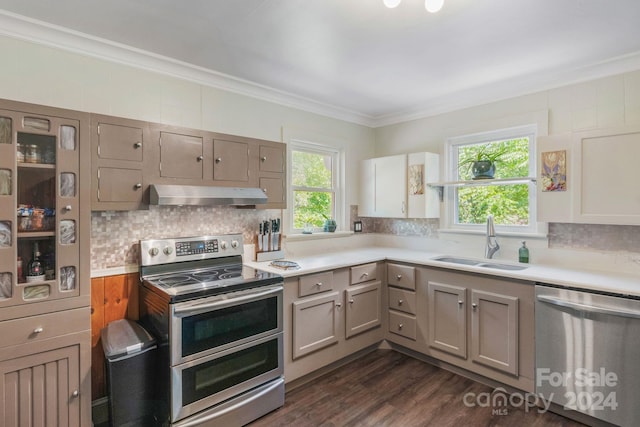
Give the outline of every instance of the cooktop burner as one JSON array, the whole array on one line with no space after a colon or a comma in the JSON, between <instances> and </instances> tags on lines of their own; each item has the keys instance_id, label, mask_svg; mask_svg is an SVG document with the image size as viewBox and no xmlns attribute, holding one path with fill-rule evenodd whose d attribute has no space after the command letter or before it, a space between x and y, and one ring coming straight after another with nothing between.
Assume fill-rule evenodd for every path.
<instances>
[{"instance_id":1,"label":"cooktop burner","mask_svg":"<svg viewBox=\"0 0 640 427\"><path fill-rule=\"evenodd\" d=\"M181 272L178 274L171 273L159 276L155 278L147 279L151 282L166 289L171 288L178 288L183 286L196 285L211 287L217 287L223 284L218 282L235 278L240 278L243 273L243 265L234 265L221 268L216 268L201 270L190 272Z\"/></svg>"}]
</instances>

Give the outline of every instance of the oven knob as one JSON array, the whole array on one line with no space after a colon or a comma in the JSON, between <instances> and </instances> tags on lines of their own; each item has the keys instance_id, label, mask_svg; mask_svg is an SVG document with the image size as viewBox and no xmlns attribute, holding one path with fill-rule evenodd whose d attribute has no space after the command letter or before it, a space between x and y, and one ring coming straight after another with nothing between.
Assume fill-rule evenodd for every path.
<instances>
[{"instance_id":1,"label":"oven knob","mask_svg":"<svg viewBox=\"0 0 640 427\"><path fill-rule=\"evenodd\" d=\"M228 245L229 244L225 241L221 241L220 244L221 249L227 249Z\"/></svg>"},{"instance_id":2,"label":"oven knob","mask_svg":"<svg viewBox=\"0 0 640 427\"><path fill-rule=\"evenodd\" d=\"M153 247L149 249L149 253L153 258L153 256L157 256L159 252L159 249L155 247Z\"/></svg>"},{"instance_id":3,"label":"oven knob","mask_svg":"<svg viewBox=\"0 0 640 427\"><path fill-rule=\"evenodd\" d=\"M231 243L231 247L235 249L238 248L239 244L238 241L234 240Z\"/></svg>"},{"instance_id":4,"label":"oven knob","mask_svg":"<svg viewBox=\"0 0 640 427\"><path fill-rule=\"evenodd\" d=\"M170 256L173 252L173 248L169 246L168 246L163 249L163 253L168 256L169 254Z\"/></svg>"}]
</instances>

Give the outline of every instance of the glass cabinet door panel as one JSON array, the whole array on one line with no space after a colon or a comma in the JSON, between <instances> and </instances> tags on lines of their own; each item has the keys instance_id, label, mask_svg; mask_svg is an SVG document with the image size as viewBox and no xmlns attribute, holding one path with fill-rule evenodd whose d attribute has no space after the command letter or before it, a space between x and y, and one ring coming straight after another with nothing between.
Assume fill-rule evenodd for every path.
<instances>
[{"instance_id":1,"label":"glass cabinet door panel","mask_svg":"<svg viewBox=\"0 0 640 427\"><path fill-rule=\"evenodd\" d=\"M75 188L76 184L75 173L64 172L60 174L60 186L59 193L61 197L75 197L76 193L76 189Z\"/></svg>"},{"instance_id":2,"label":"glass cabinet door panel","mask_svg":"<svg viewBox=\"0 0 640 427\"><path fill-rule=\"evenodd\" d=\"M0 195L11 195L12 191L12 174L10 169L0 169Z\"/></svg>"},{"instance_id":3,"label":"glass cabinet door panel","mask_svg":"<svg viewBox=\"0 0 640 427\"><path fill-rule=\"evenodd\" d=\"M63 125L60 128L60 147L65 150L74 151L76 146L76 128L71 126Z\"/></svg>"},{"instance_id":4,"label":"glass cabinet door panel","mask_svg":"<svg viewBox=\"0 0 640 427\"><path fill-rule=\"evenodd\" d=\"M12 140L11 136L12 132L12 119L7 117L0 117L0 144L11 144Z\"/></svg>"},{"instance_id":5,"label":"glass cabinet door panel","mask_svg":"<svg viewBox=\"0 0 640 427\"><path fill-rule=\"evenodd\" d=\"M13 290L12 283L12 273L6 272L2 272L4 273L0 273L0 299L6 299L12 297L12 288Z\"/></svg>"},{"instance_id":6,"label":"glass cabinet door panel","mask_svg":"<svg viewBox=\"0 0 640 427\"><path fill-rule=\"evenodd\" d=\"M41 285L26 286L23 290L23 298L25 301L39 299L48 298L50 295L50 286L45 284L39 284Z\"/></svg>"},{"instance_id":7,"label":"glass cabinet door panel","mask_svg":"<svg viewBox=\"0 0 640 427\"><path fill-rule=\"evenodd\" d=\"M74 266L68 266L60 268L60 280L59 282L61 291L65 291L74 290L76 287L76 271Z\"/></svg>"},{"instance_id":8,"label":"glass cabinet door panel","mask_svg":"<svg viewBox=\"0 0 640 427\"><path fill-rule=\"evenodd\" d=\"M0 248L10 247L12 243L11 222L9 221L0 221Z\"/></svg>"},{"instance_id":9,"label":"glass cabinet door panel","mask_svg":"<svg viewBox=\"0 0 640 427\"><path fill-rule=\"evenodd\" d=\"M71 220L60 220L60 244L66 245L75 243L76 241L75 225L75 221Z\"/></svg>"}]
</instances>

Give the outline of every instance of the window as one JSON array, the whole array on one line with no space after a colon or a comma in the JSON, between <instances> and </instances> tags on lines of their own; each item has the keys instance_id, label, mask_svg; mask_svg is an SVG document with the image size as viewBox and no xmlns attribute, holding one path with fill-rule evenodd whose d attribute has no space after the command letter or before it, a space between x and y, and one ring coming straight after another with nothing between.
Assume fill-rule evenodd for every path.
<instances>
[{"instance_id":1,"label":"window","mask_svg":"<svg viewBox=\"0 0 640 427\"><path fill-rule=\"evenodd\" d=\"M290 150L292 206L291 213L291 222L293 231L298 232L308 229L315 231L322 231L325 220L330 218L335 219L341 214L341 200L338 182L340 156L337 150L324 146L296 141L292 141Z\"/></svg>"},{"instance_id":2,"label":"window","mask_svg":"<svg viewBox=\"0 0 640 427\"><path fill-rule=\"evenodd\" d=\"M503 231L530 233L537 232L535 196L535 184L528 180L517 179L535 176L535 144L536 130L535 126L526 126L448 139L449 165L449 178L455 181L466 181L472 184L449 187L449 195L446 208L448 225L454 229L480 229L484 226L488 215L493 215L496 226ZM496 163L494 179L499 180L509 180L502 182L491 181L491 185L483 185L482 178L474 178L472 174L472 161L482 151L500 154Z\"/></svg>"}]
</instances>

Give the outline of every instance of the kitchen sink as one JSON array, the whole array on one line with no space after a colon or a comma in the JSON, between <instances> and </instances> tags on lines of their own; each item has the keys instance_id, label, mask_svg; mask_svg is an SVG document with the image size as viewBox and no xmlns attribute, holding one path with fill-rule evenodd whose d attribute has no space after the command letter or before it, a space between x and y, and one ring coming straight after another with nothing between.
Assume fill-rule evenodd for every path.
<instances>
[{"instance_id":1,"label":"kitchen sink","mask_svg":"<svg viewBox=\"0 0 640 427\"><path fill-rule=\"evenodd\" d=\"M504 270L517 271L523 270L527 268L527 266L508 264L493 262L487 262L479 260L458 257L446 256L441 256L433 258L433 260L436 261L465 265L487 268Z\"/></svg>"}]
</instances>

